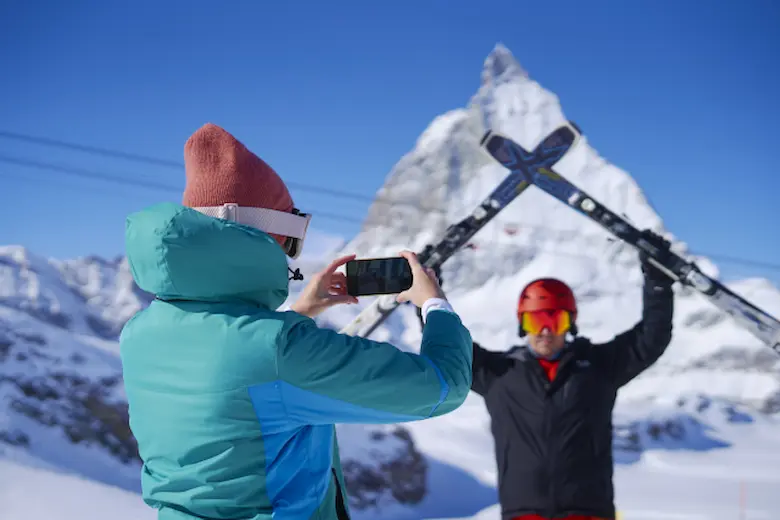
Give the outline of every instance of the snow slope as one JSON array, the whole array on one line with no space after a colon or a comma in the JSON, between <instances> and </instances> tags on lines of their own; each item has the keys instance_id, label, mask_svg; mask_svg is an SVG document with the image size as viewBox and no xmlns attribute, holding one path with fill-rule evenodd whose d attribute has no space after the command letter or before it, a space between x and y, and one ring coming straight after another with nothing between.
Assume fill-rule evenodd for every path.
<instances>
[{"instance_id":1,"label":"snow slope","mask_svg":"<svg viewBox=\"0 0 780 520\"><path fill-rule=\"evenodd\" d=\"M148 303L150 296L135 288L124 259L85 258L66 261L43 259L18 246L0 247L0 518L74 519L103 516L116 503L112 518L152 518L137 494L138 461L126 425L116 334L128 317ZM780 463L780 359L697 294L677 287L674 338L660 361L621 390L615 415L616 499L625 519L737 519L741 489L747 505L744 518L773 518L780 505L777 489ZM466 215L507 173L477 147L486 127L504 132L529 149L565 118L557 97L532 80L507 49L498 45L484 62L479 88L466 107L438 116L389 173L369 210L360 233L347 242L322 236L295 265L310 275L338 254L355 252L362 256L392 254L403 248L420 249L452 223ZM635 252L614 247L599 227L532 187L473 239L473 248L463 250L444 265L445 289L474 336L489 349L502 350L516 343L514 310L517 294L526 282L540 275L560 276L574 288L580 305L580 331L599 342L633 325L640 316L641 274ZM488 417L480 397L472 394L460 409L443 417L397 427L339 426L345 470L357 519L498 518L495 499L496 474ZM687 246L671 234L629 174L600 157L587 141L556 167L615 211L626 213L635 224L664 232L684 254ZM373 336L415 351L421 332L413 309L404 305ZM731 288L775 315L780 315L780 291L764 279L751 279L732 284ZM356 315L361 305L330 309L320 318L321 325L340 328ZM717 266L706 258L695 259L706 272L717 275ZM295 282L289 302L303 286Z\"/></svg>"},{"instance_id":2,"label":"snow slope","mask_svg":"<svg viewBox=\"0 0 780 520\"><path fill-rule=\"evenodd\" d=\"M142 309L146 295L138 291L119 266L126 265L124 260L111 264L94 258L62 262L40 258L20 247L8 247L0 250L0 459L35 468L68 473L137 493L140 489L140 461L135 440L129 430L126 398L123 387L116 334L109 336L109 327L94 327L95 323L121 325L131 314L128 309ZM347 439L341 450L352 503L357 510L415 503L436 493L426 480L430 462L416 447L413 439L404 428L394 426L344 427L340 429ZM322 236L320 247L329 250L342 244ZM469 481L468 475L456 468L447 468L448 472ZM9 485L0 479L0 488Z\"/></svg>"},{"instance_id":3,"label":"snow slope","mask_svg":"<svg viewBox=\"0 0 780 520\"><path fill-rule=\"evenodd\" d=\"M636 409L629 415L617 414L622 425L638 424L649 444L653 432L661 439L636 462L618 461L615 478L617 501L623 520L773 520L777 517L780 456L777 421L737 409L735 413L723 412L732 405L716 402L703 409L704 400L692 399L688 406L674 411L653 409ZM50 520L102 520L108 516L116 520L152 520L156 516L143 503L138 494L74 475L0 459L0 518L11 520L45 519ZM379 515L371 512L356 515L356 519L387 518L454 519L496 520L500 517L496 506L490 505L477 509L476 504L492 504L492 489L472 487L444 467L433 466L429 477L438 487L414 511L387 504ZM477 447L469 444L469 439L460 439L459 448L451 453L451 460L466 458ZM690 437L691 442L673 441L681 432ZM348 442L349 433L341 437Z\"/></svg>"},{"instance_id":4,"label":"snow slope","mask_svg":"<svg viewBox=\"0 0 780 520\"><path fill-rule=\"evenodd\" d=\"M572 286L580 304L580 330L596 341L605 340L633 325L641 314L641 274L636 252L629 247L615 248L604 229L532 186L473 238L474 249L464 249L444 264L445 289L477 340L488 347L501 350L516 342L514 309L519 291L530 279L547 275L560 277ZM447 225L465 217L508 173L477 146L487 127L502 132L529 149L566 119L556 96L532 80L505 47L498 45L484 62L480 87L467 106L436 118L415 145L393 168L369 210L361 231L341 251L366 256L394 254L402 248L421 249L430 240L442 234ZM654 367L622 390L623 400L654 397L661 380L667 399L706 387L713 395L745 401L768 411L780 409L780 358L694 291L677 286L674 338L668 352ZM638 227L655 229L672 240L674 250L696 261L704 271L717 277L718 267L709 259L689 254L687 245L667 229L630 174L600 157L588 140L586 128L584 141L556 165L556 169L618 213L625 213ZM749 279L730 284L730 288L776 316L780 315L780 291L765 279ZM418 340L411 309L400 309L386 323L375 337ZM361 309L357 306L332 311L323 318L337 325L345 324Z\"/></svg>"}]
</instances>

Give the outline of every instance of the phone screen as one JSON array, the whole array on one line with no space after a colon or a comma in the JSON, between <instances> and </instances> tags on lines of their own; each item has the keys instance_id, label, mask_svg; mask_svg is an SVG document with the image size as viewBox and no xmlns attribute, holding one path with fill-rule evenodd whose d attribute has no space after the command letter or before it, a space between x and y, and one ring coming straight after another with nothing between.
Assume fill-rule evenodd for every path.
<instances>
[{"instance_id":1,"label":"phone screen","mask_svg":"<svg viewBox=\"0 0 780 520\"><path fill-rule=\"evenodd\" d=\"M402 257L364 259L349 261L346 266L347 284L347 292L353 296L395 294L405 291L411 287L413 279L411 269L407 260Z\"/></svg>"}]
</instances>

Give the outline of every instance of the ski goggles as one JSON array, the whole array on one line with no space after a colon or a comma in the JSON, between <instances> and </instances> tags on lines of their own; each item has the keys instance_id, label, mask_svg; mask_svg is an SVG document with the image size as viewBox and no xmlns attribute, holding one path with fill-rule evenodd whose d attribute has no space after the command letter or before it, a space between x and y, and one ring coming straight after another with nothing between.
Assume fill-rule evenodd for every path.
<instances>
[{"instance_id":1,"label":"ski goggles","mask_svg":"<svg viewBox=\"0 0 780 520\"><path fill-rule=\"evenodd\" d=\"M270 233L287 237L284 246L285 253L293 259L297 258L302 252L307 230L312 217L311 215L300 212L297 208L293 208L292 212L286 212L263 208L240 206L234 203L230 203L219 206L192 208L208 216L233 221Z\"/></svg>"},{"instance_id":2,"label":"ski goggles","mask_svg":"<svg viewBox=\"0 0 780 520\"><path fill-rule=\"evenodd\" d=\"M568 331L571 327L571 315L569 311L563 310L539 310L541 311L523 312L521 316L521 325L523 330L529 334L538 335L547 327L553 335L561 335Z\"/></svg>"}]
</instances>

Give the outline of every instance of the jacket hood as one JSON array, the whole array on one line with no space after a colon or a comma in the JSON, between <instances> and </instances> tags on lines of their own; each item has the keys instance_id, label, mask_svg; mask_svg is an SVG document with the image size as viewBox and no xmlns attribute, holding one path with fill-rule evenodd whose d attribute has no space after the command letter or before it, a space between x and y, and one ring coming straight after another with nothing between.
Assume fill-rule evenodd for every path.
<instances>
[{"instance_id":1,"label":"jacket hood","mask_svg":"<svg viewBox=\"0 0 780 520\"><path fill-rule=\"evenodd\" d=\"M223 302L236 301L249 302L275 311L288 297L288 266L285 254L276 241L267 234L257 229L230 221L207 216L193 209L174 203L161 203L132 214L126 219L125 240L126 253L133 278L140 288L162 299L178 299Z\"/></svg>"}]
</instances>

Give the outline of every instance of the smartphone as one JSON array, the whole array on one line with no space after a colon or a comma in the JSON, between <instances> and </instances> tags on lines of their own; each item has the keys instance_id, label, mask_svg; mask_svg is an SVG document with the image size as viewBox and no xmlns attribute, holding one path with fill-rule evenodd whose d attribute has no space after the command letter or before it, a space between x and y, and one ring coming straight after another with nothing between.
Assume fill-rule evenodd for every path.
<instances>
[{"instance_id":1,"label":"smartphone","mask_svg":"<svg viewBox=\"0 0 780 520\"><path fill-rule=\"evenodd\" d=\"M347 289L348 295L357 296L391 294L397 294L411 288L413 281L413 276L408 261L402 257L389 257L385 258L358 259L350 261L346 264Z\"/></svg>"}]
</instances>

